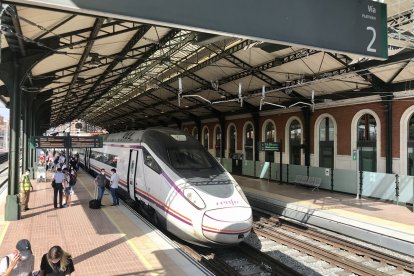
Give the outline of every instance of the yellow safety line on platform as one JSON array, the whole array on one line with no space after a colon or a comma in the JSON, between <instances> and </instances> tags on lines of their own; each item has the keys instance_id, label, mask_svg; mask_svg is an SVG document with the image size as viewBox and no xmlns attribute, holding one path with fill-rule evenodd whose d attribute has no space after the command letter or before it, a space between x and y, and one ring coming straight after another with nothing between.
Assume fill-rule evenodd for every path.
<instances>
[{"instance_id":1,"label":"yellow safety line on platform","mask_svg":"<svg viewBox=\"0 0 414 276\"><path fill-rule=\"evenodd\" d=\"M7 221L1 224L3 225L2 230L0 234L0 245L2 245L3 240L5 236L5 235L7 232L10 222Z\"/></svg>"},{"instance_id":2,"label":"yellow safety line on platform","mask_svg":"<svg viewBox=\"0 0 414 276\"><path fill-rule=\"evenodd\" d=\"M136 245L134 243L131 239L128 239L126 234L122 235L126 241L135 254L142 263L147 271L151 271L155 269L152 266L140 252ZM111 222L117 229L120 233L124 233L120 226L114 221L108 211L104 209L102 209L108 218ZM84 185L82 181L80 181L81 185L85 188L91 197L93 196L91 192L88 188L88 187ZM149 273L152 275L157 275L159 274ZM80 180L78 176L78 181Z\"/></svg>"}]
</instances>

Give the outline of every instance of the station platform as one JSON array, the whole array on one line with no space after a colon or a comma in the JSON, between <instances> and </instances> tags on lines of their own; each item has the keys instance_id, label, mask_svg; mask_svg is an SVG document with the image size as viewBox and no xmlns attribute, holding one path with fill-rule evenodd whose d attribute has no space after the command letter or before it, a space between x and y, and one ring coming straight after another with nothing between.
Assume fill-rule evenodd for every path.
<instances>
[{"instance_id":1,"label":"station platform","mask_svg":"<svg viewBox=\"0 0 414 276\"><path fill-rule=\"evenodd\" d=\"M49 181L37 183L32 179L34 190L30 196L29 206L30 210L22 213L22 220L9 222L4 221L5 197L6 192L1 193L0 220L0 256L4 256L14 251L18 239L26 238L31 242L35 260L35 270L39 270L42 256L54 245L60 245L64 250L72 255L75 266L75 272L71 275L109 275L212 275L209 271L191 259L171 243L161 232L142 220L127 206L122 203L118 206L110 206L112 202L109 194L104 196L103 202L105 206L98 210L89 209L88 203L94 195L94 187L93 178L80 170L77 183L74 187L75 193L72 197L72 207L53 209L53 190Z\"/></svg>"},{"instance_id":2,"label":"station platform","mask_svg":"<svg viewBox=\"0 0 414 276\"><path fill-rule=\"evenodd\" d=\"M372 199L358 199L354 196L322 190L315 190L302 186L290 184L282 184L265 180L232 175L241 186L252 206L269 211L299 222L323 228L405 254L412 256L414 249L414 214L411 206L399 205Z\"/></svg>"}]
</instances>

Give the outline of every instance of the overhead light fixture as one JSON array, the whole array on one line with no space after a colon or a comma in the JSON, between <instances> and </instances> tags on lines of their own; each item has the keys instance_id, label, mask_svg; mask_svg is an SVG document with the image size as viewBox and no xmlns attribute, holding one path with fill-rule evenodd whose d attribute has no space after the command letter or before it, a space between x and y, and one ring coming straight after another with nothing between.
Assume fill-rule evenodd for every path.
<instances>
[{"instance_id":1,"label":"overhead light fixture","mask_svg":"<svg viewBox=\"0 0 414 276\"><path fill-rule=\"evenodd\" d=\"M84 78L79 77L78 76L77 81L79 85L83 85L87 83L86 82Z\"/></svg>"},{"instance_id":2,"label":"overhead light fixture","mask_svg":"<svg viewBox=\"0 0 414 276\"><path fill-rule=\"evenodd\" d=\"M290 75L288 72L287 76L287 80L285 82L290 84L292 81L290 79Z\"/></svg>"},{"instance_id":3,"label":"overhead light fixture","mask_svg":"<svg viewBox=\"0 0 414 276\"><path fill-rule=\"evenodd\" d=\"M91 58L91 62L90 60L89 64L94 67L100 67L98 66L102 65L101 61L100 61L98 53L90 53Z\"/></svg>"},{"instance_id":4,"label":"overhead light fixture","mask_svg":"<svg viewBox=\"0 0 414 276\"><path fill-rule=\"evenodd\" d=\"M159 88L158 84L154 83L148 83L147 86L148 91L150 89L159 89Z\"/></svg>"},{"instance_id":5,"label":"overhead light fixture","mask_svg":"<svg viewBox=\"0 0 414 276\"><path fill-rule=\"evenodd\" d=\"M212 89L217 91L219 87L219 81L217 80L213 80L212 79L211 84Z\"/></svg>"}]
</instances>

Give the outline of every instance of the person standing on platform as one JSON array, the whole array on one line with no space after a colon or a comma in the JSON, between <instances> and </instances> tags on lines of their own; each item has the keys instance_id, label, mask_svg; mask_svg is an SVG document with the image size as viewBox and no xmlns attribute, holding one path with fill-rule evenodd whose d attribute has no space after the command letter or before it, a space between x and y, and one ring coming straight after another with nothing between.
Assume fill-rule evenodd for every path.
<instances>
[{"instance_id":1,"label":"person standing on platform","mask_svg":"<svg viewBox=\"0 0 414 276\"><path fill-rule=\"evenodd\" d=\"M56 246L51 247L47 254L44 254L41 261L40 270L40 276L60 276L71 275L75 270L72 258L70 254L64 251L61 247L56 245Z\"/></svg>"},{"instance_id":2,"label":"person standing on platform","mask_svg":"<svg viewBox=\"0 0 414 276\"><path fill-rule=\"evenodd\" d=\"M34 269L34 257L32 253L30 242L26 238L18 241L16 245L16 250L12 253L4 257L0 262L0 275L5 276L16 276L14 275L23 276L31 276Z\"/></svg>"},{"instance_id":3,"label":"person standing on platform","mask_svg":"<svg viewBox=\"0 0 414 276\"><path fill-rule=\"evenodd\" d=\"M71 178L70 175L69 170L65 168L64 170L63 168L63 172L65 176L63 182L62 181L64 192L65 198L65 202L64 207L70 207L71 205L71 196L73 192L70 183Z\"/></svg>"},{"instance_id":4,"label":"person standing on platform","mask_svg":"<svg viewBox=\"0 0 414 276\"><path fill-rule=\"evenodd\" d=\"M59 158L59 163L61 168L63 169L63 165L65 164L66 159L64 154L61 154Z\"/></svg>"},{"instance_id":5,"label":"person standing on platform","mask_svg":"<svg viewBox=\"0 0 414 276\"><path fill-rule=\"evenodd\" d=\"M95 179L95 182L97 186L98 191L98 195L97 199L101 207L102 206L103 206L101 202L102 202L102 198L104 194L106 178L105 175L105 169L102 168L100 172Z\"/></svg>"},{"instance_id":6,"label":"person standing on platform","mask_svg":"<svg viewBox=\"0 0 414 276\"><path fill-rule=\"evenodd\" d=\"M72 170L76 171L78 170L77 167L77 163L74 156L72 156L70 160L70 168L72 172Z\"/></svg>"},{"instance_id":7,"label":"person standing on platform","mask_svg":"<svg viewBox=\"0 0 414 276\"><path fill-rule=\"evenodd\" d=\"M54 191L54 198L53 200L54 208L57 208L57 197L59 193L59 200L60 208L64 208L63 207L62 201L63 183L65 176L62 172L61 168L58 168L56 173L54 174L53 179L54 183L53 187Z\"/></svg>"},{"instance_id":8,"label":"person standing on platform","mask_svg":"<svg viewBox=\"0 0 414 276\"><path fill-rule=\"evenodd\" d=\"M21 209L22 211L26 211L29 210L28 203L29 203L30 195L30 191L33 190L33 187L31 183L29 173L30 173L29 170L25 170L27 171L21 176L19 185L20 195L20 201Z\"/></svg>"},{"instance_id":9,"label":"person standing on platform","mask_svg":"<svg viewBox=\"0 0 414 276\"><path fill-rule=\"evenodd\" d=\"M119 205L119 199L117 193L119 182L119 176L116 172L116 170L117 169L113 168L111 170L112 176L111 174L110 185L110 189L112 196L113 202L112 206L116 206Z\"/></svg>"}]
</instances>

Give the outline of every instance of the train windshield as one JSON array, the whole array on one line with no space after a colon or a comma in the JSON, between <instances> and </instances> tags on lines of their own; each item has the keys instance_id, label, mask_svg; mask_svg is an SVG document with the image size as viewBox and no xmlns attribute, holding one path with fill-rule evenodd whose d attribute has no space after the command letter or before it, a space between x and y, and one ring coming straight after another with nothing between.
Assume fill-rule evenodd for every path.
<instances>
[{"instance_id":1,"label":"train windshield","mask_svg":"<svg viewBox=\"0 0 414 276\"><path fill-rule=\"evenodd\" d=\"M172 167L177 170L182 170L189 169L193 170L204 169L209 169L213 168L214 164L212 158L201 148L193 148L171 148L167 149L169 160Z\"/></svg>"}]
</instances>

